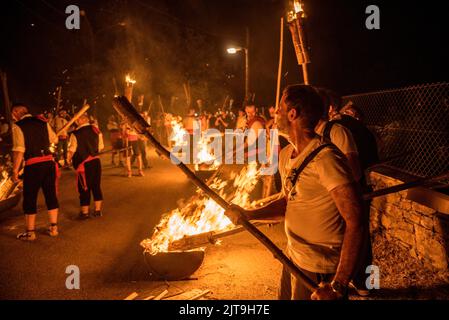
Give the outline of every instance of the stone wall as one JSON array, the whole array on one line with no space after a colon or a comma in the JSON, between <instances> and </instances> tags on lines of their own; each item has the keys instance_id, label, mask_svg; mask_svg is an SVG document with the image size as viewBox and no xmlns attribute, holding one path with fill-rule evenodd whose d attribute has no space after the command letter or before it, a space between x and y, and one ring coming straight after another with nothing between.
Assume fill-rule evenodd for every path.
<instances>
[{"instance_id":1,"label":"stone wall","mask_svg":"<svg viewBox=\"0 0 449 320\"><path fill-rule=\"evenodd\" d=\"M387 241L391 241L398 244L410 253L411 257L422 262L422 265L430 270L448 271L449 243L449 215L440 213L433 209L407 199L407 191L400 192L373 199L371 206L371 232L386 238ZM370 175L371 184L374 186L375 190L399 184L404 182L400 180L384 173L373 171Z\"/></svg>"}]
</instances>

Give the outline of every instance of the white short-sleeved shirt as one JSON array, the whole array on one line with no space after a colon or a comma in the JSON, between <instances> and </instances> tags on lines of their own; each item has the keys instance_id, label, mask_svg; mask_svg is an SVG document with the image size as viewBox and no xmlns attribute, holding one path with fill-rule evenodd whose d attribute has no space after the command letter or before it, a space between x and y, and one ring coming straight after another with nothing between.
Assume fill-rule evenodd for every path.
<instances>
[{"instance_id":1,"label":"white short-sleeved shirt","mask_svg":"<svg viewBox=\"0 0 449 320\"><path fill-rule=\"evenodd\" d=\"M320 273L335 273L338 265L344 233L344 221L337 208L330 194L332 190L339 186L353 182L352 173L343 154L335 150L328 148L323 149L308 165L300 175L293 190L289 181L291 177L291 170L299 167L307 155L325 142L320 138L315 138L309 144L296 158L290 159L295 146L289 145L280 152L279 161L279 168L282 179L283 188L282 192L287 198L287 206L285 220L285 227L288 240L288 253L295 263L300 267L311 272Z\"/></svg>"},{"instance_id":2,"label":"white short-sleeved shirt","mask_svg":"<svg viewBox=\"0 0 449 320\"><path fill-rule=\"evenodd\" d=\"M346 155L352 153L358 153L357 146L351 132L345 127L338 123L333 124L329 134L331 142ZM316 128L316 133L321 136L324 134L324 130L327 122L323 122L320 126Z\"/></svg>"}]
</instances>

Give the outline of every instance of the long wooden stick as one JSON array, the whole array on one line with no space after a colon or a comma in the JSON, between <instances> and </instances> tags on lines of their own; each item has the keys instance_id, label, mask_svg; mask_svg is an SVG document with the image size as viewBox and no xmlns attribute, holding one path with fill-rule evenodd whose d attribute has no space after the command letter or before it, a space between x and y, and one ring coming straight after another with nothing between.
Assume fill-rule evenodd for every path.
<instances>
[{"instance_id":1,"label":"long wooden stick","mask_svg":"<svg viewBox=\"0 0 449 320\"><path fill-rule=\"evenodd\" d=\"M284 19L285 18L281 17L280 24L280 43L279 56L278 75L277 80L276 95L275 108L277 111L279 106L280 100L280 92L282 72L283 60L283 50L284 44L283 46L284 26ZM271 194L272 190L272 184L273 176L268 176L268 177L264 179L264 188L263 197L267 197ZM269 145L268 155L269 153L273 151L271 150Z\"/></svg>"},{"instance_id":2,"label":"long wooden stick","mask_svg":"<svg viewBox=\"0 0 449 320\"><path fill-rule=\"evenodd\" d=\"M168 249L169 251L182 250L188 250L205 246L211 244L215 244L219 239L240 233L246 230L243 227L239 226L235 228L227 231L220 232L214 231L188 236L186 236L176 241L171 242ZM257 222L252 224L255 226L260 226L265 224Z\"/></svg>"},{"instance_id":3,"label":"long wooden stick","mask_svg":"<svg viewBox=\"0 0 449 320\"><path fill-rule=\"evenodd\" d=\"M117 112L123 116L130 125L134 127L137 132L146 136L152 145L162 154L168 159L172 159L172 163L182 170L185 175L199 188L208 196L224 209L230 209L231 205L194 174L189 168L161 145L151 134L149 130L150 127L137 111L133 105L124 97L116 97L113 101L113 106ZM268 237L242 216L240 220L242 226L246 229L268 249L295 277L302 280L307 288L314 291L318 286L306 276Z\"/></svg>"},{"instance_id":4,"label":"long wooden stick","mask_svg":"<svg viewBox=\"0 0 449 320\"><path fill-rule=\"evenodd\" d=\"M421 186L438 183L438 181L445 180L449 179L449 172L440 175L427 178L423 178L413 181L386 188L382 189L363 195L364 200L369 200L378 197L393 193L399 192L405 190Z\"/></svg>"},{"instance_id":5,"label":"long wooden stick","mask_svg":"<svg viewBox=\"0 0 449 320\"><path fill-rule=\"evenodd\" d=\"M9 127L8 131L10 131L12 126L11 106L9 96L9 94L7 82L7 75L4 71L0 71L0 75L2 84L3 98L5 107L5 111L6 119L9 123Z\"/></svg>"},{"instance_id":6,"label":"long wooden stick","mask_svg":"<svg viewBox=\"0 0 449 320\"><path fill-rule=\"evenodd\" d=\"M59 130L56 134L58 136L65 131L79 118L90 108L90 105L86 104L85 104L82 109L79 110L67 123L64 127Z\"/></svg>"},{"instance_id":7,"label":"long wooden stick","mask_svg":"<svg viewBox=\"0 0 449 320\"><path fill-rule=\"evenodd\" d=\"M60 112L59 111L61 100L62 90L62 86L59 86L58 88L57 103L56 109L56 113Z\"/></svg>"},{"instance_id":8,"label":"long wooden stick","mask_svg":"<svg viewBox=\"0 0 449 320\"><path fill-rule=\"evenodd\" d=\"M277 79L276 98L276 102L275 104L276 110L278 109L280 97L281 78L282 76L283 56L283 47L284 23L284 19L282 16L280 24L280 49L279 56L278 75Z\"/></svg>"}]
</instances>

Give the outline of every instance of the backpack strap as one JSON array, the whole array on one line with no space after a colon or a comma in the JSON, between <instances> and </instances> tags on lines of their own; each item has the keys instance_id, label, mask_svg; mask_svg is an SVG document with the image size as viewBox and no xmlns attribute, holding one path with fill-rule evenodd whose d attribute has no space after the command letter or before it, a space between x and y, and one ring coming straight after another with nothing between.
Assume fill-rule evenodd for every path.
<instances>
[{"instance_id":1,"label":"backpack strap","mask_svg":"<svg viewBox=\"0 0 449 320\"><path fill-rule=\"evenodd\" d=\"M332 148L335 146L331 143L326 143L321 145L311 152L297 168L293 169L292 170L290 174L292 176L291 181L292 185L291 190L293 190L294 189L300 174L307 166L323 149L328 148L328 147Z\"/></svg>"},{"instance_id":2,"label":"backpack strap","mask_svg":"<svg viewBox=\"0 0 449 320\"><path fill-rule=\"evenodd\" d=\"M328 121L325 126L323 132L323 139L324 137L327 141L331 141L330 135L333 125L338 122L336 121Z\"/></svg>"}]
</instances>

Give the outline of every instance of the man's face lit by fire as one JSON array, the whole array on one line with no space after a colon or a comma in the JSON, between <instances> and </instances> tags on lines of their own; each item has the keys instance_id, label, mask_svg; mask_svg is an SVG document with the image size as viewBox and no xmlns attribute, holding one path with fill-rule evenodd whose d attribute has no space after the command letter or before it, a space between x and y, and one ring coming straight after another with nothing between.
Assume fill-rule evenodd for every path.
<instances>
[{"instance_id":1,"label":"man's face lit by fire","mask_svg":"<svg viewBox=\"0 0 449 320\"><path fill-rule=\"evenodd\" d=\"M292 126L295 121L300 120L298 112L295 108L289 108L285 102L285 95L283 95L280 102L279 106L276 111L276 115L275 120L276 128L280 131L278 132L288 138L291 132Z\"/></svg>"},{"instance_id":2,"label":"man's face lit by fire","mask_svg":"<svg viewBox=\"0 0 449 320\"><path fill-rule=\"evenodd\" d=\"M250 119L254 118L256 115L256 107L254 105L250 105L245 107L245 111L247 115L247 118Z\"/></svg>"},{"instance_id":3,"label":"man's face lit by fire","mask_svg":"<svg viewBox=\"0 0 449 320\"><path fill-rule=\"evenodd\" d=\"M286 135L290 134L289 133L289 129L290 125L288 119L288 114L287 110L288 108L286 104L285 103L285 96L282 96L280 103L275 112L275 120L276 126L280 133Z\"/></svg>"}]
</instances>

